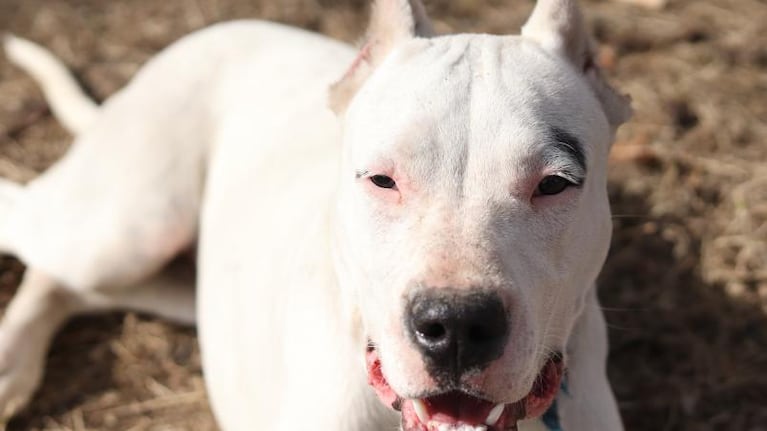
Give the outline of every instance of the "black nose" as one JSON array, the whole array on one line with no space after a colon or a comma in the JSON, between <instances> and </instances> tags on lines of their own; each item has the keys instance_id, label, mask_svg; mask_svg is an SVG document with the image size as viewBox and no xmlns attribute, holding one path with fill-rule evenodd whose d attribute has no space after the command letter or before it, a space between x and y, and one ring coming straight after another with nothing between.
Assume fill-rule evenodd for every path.
<instances>
[{"instance_id":1,"label":"black nose","mask_svg":"<svg viewBox=\"0 0 767 431\"><path fill-rule=\"evenodd\" d=\"M508 323L505 307L497 294L483 292L474 292L468 293L445 289L433 289L420 292L411 298L405 318L410 337L425 358L431 373L435 376L457 378L467 371L482 368L502 355L506 343L508 331Z\"/></svg>"}]
</instances>

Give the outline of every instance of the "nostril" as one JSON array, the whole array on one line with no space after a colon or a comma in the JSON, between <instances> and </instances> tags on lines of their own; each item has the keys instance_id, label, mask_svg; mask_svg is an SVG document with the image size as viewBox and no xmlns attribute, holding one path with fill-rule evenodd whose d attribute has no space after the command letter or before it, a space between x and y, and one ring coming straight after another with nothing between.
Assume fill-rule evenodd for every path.
<instances>
[{"instance_id":1,"label":"nostril","mask_svg":"<svg viewBox=\"0 0 767 431\"><path fill-rule=\"evenodd\" d=\"M420 337L427 339L437 341L445 337L447 333L447 331L444 325L438 322L428 322L415 329Z\"/></svg>"}]
</instances>

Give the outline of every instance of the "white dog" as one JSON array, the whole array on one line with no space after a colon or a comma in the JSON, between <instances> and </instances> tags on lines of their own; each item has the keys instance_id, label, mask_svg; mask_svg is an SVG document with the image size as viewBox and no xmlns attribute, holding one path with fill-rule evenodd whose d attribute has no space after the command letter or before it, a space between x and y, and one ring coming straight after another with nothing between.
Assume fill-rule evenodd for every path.
<instances>
[{"instance_id":1,"label":"white dog","mask_svg":"<svg viewBox=\"0 0 767 431\"><path fill-rule=\"evenodd\" d=\"M605 373L606 331L593 286L608 249L611 221L606 190L606 160L615 129L629 116L628 103L602 80L575 0L540 0L520 37L471 34L434 37L419 0L377 0L366 42L360 51L318 35L265 22L245 21L218 25L186 37L150 61L127 87L98 108L84 97L60 64L41 48L15 37L6 41L8 56L40 80L55 113L78 137L71 150L57 165L25 187L3 182L0 245L30 267L0 326L0 410L6 418L24 406L39 383L48 344L58 327L72 314L117 308L142 310L199 325L205 375L215 415L224 430L321 431L391 430L400 422L405 431L562 429L566 431L622 430L621 421ZM165 267L176 255L197 247L197 308L188 286L196 282Z\"/></svg>"}]
</instances>

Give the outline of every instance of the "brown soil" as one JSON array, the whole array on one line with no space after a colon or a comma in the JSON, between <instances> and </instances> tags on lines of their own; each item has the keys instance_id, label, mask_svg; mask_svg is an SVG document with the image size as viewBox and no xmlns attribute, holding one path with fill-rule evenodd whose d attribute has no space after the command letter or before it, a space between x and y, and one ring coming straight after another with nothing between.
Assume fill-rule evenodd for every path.
<instances>
[{"instance_id":1,"label":"brown soil","mask_svg":"<svg viewBox=\"0 0 767 431\"><path fill-rule=\"evenodd\" d=\"M600 62L620 88L633 96L636 118L621 130L613 152L610 188L615 216L614 246L601 279L601 296L611 328L611 359L609 371L629 430L767 430L767 174L767 2L763 0L671 0L659 9L637 6L630 0L584 1L601 49ZM215 430L207 409L194 331L129 314L81 318L69 324L53 345L43 388L25 412L8 426L12 430ZM95 96L101 100L123 85L145 60L177 37L213 22L244 17L259 17L291 23L351 41L363 30L364 0L0 0L0 31L8 30L45 44L62 57ZM35 176L66 151L70 138L50 116L41 95L31 81L0 58L0 176L25 181ZM440 31L516 32L533 3L528 0L426 0ZM0 303L5 305L13 293L23 268L16 260L0 259Z\"/></svg>"}]
</instances>

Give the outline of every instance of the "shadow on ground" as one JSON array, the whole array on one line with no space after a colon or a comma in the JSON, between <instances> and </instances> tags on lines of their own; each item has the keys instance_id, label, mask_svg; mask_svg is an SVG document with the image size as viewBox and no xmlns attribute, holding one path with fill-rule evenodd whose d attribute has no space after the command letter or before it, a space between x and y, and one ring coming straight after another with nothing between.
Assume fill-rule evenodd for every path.
<instances>
[{"instance_id":1,"label":"shadow on ground","mask_svg":"<svg viewBox=\"0 0 767 431\"><path fill-rule=\"evenodd\" d=\"M48 427L54 424L42 419L50 415L59 415L81 404L89 397L114 389L115 385L113 370L115 363L115 356L111 346L114 339L118 338L121 331L121 316L107 316L78 318L67 325L54 342L49 357L43 384L39 393L55 394L55 397L35 397L24 415L13 420L8 426L8 430L25 430Z\"/></svg>"},{"instance_id":2,"label":"shadow on ground","mask_svg":"<svg viewBox=\"0 0 767 431\"><path fill-rule=\"evenodd\" d=\"M610 327L611 351L609 372L628 430L734 430L755 431L767 423L767 317L757 304L728 296L722 287L704 282L697 273L701 256L701 240L686 227L684 219L650 217L646 197L625 192L620 184L613 184L611 196L615 227L612 248L600 280L600 295Z\"/></svg>"}]
</instances>

